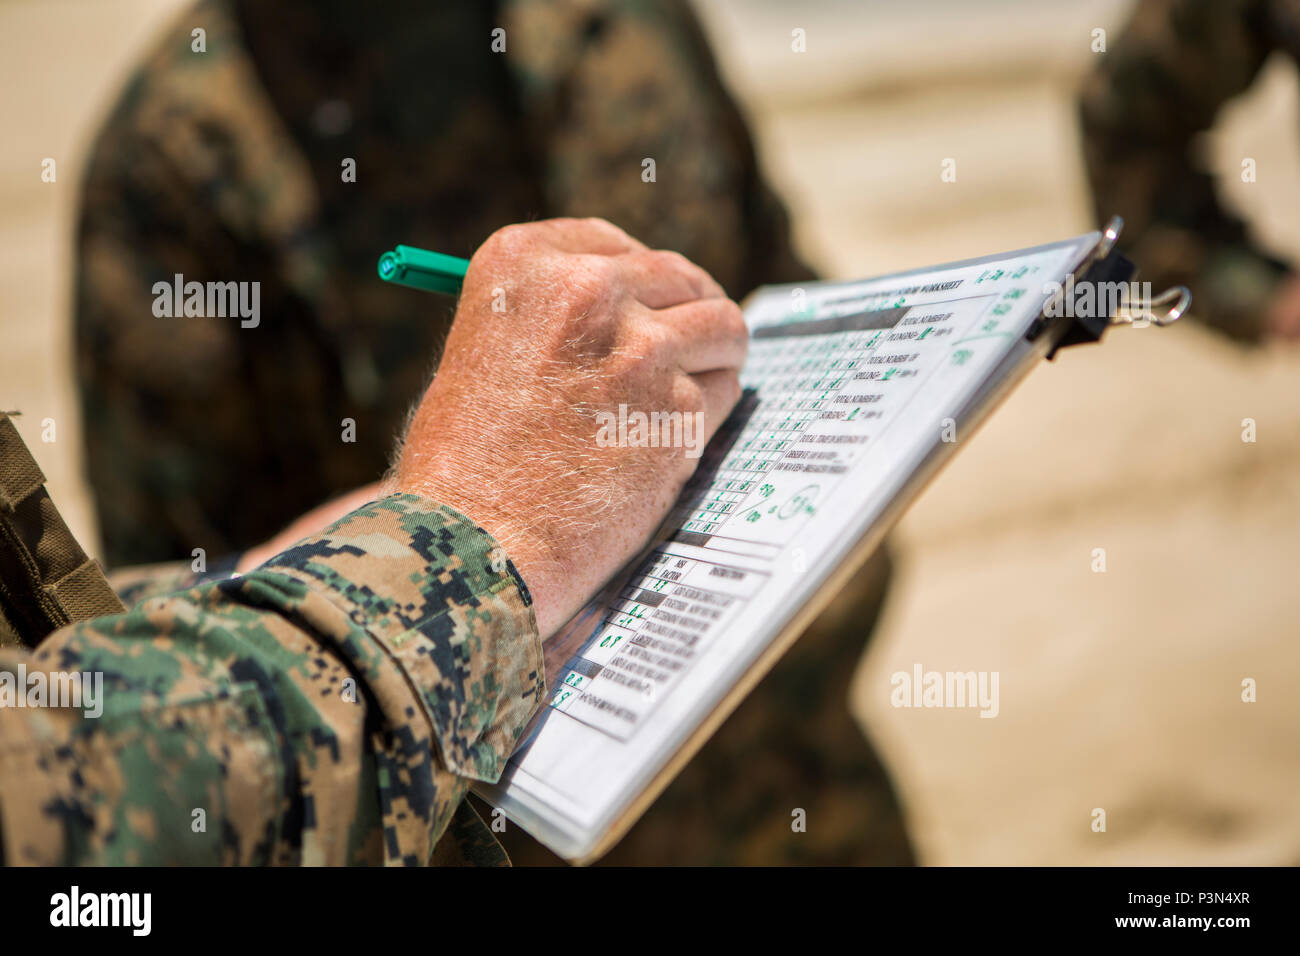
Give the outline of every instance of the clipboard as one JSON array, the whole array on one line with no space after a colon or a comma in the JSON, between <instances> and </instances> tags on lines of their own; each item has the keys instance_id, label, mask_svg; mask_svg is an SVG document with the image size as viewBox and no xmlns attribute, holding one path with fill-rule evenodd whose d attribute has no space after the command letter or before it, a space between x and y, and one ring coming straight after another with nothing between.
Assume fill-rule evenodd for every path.
<instances>
[{"instance_id":1,"label":"clipboard","mask_svg":"<svg viewBox=\"0 0 1300 956\"><path fill-rule=\"evenodd\" d=\"M965 440L972 436L1038 362L1071 345L1095 342L1114 324L1173 324L1188 310L1191 293L1179 286L1140 304L1114 291L1132 290L1137 267L1114 248L1123 223L1116 217L1101 231L1056 243L855 282L763 287L748 298L745 311L753 345L745 373L754 384L705 452L696 477L643 553L544 647L550 697L529 726L498 785L476 784L475 791L557 854L582 866L612 848L858 570ZM799 549L799 522L824 549L805 568L783 562ZM821 501L823 474L839 482ZM848 479L865 476L870 488L861 494ZM932 441L924 435L942 411ZM900 437L892 447L885 439L892 427Z\"/></svg>"}]
</instances>

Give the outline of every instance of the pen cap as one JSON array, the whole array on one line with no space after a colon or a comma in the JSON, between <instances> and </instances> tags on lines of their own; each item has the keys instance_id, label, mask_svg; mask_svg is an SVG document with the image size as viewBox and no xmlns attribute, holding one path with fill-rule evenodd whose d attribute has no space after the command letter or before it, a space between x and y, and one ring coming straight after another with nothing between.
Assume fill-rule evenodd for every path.
<instances>
[{"instance_id":1,"label":"pen cap","mask_svg":"<svg viewBox=\"0 0 1300 956\"><path fill-rule=\"evenodd\" d=\"M459 258L399 244L393 251L384 253L379 259L376 270L381 279L426 290L454 294L458 293L469 262Z\"/></svg>"}]
</instances>

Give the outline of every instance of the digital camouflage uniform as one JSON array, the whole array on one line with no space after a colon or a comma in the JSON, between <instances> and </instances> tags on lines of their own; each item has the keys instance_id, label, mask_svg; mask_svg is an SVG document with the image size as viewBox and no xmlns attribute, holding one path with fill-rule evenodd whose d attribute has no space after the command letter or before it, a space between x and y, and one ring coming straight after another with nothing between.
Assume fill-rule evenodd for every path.
<instances>
[{"instance_id":1,"label":"digital camouflage uniform","mask_svg":"<svg viewBox=\"0 0 1300 956\"><path fill-rule=\"evenodd\" d=\"M0 706L0 847L6 864L422 864L430 862L504 863L505 855L462 799L472 780L495 781L544 691L542 649L528 591L489 535L457 512L412 495L394 495L369 504L247 574L144 600L122 614L70 624L32 648L0 648L0 687L8 676L24 692L23 672L102 673L103 713L95 718L82 709Z\"/></svg>"},{"instance_id":2,"label":"digital camouflage uniform","mask_svg":"<svg viewBox=\"0 0 1300 956\"><path fill-rule=\"evenodd\" d=\"M1259 337L1265 307L1288 268L1253 245L1242 222L1224 210L1216 197L1214 178L1201 170L1191 152L1198 134L1210 128L1221 105L1250 86L1268 55L1277 49L1300 59L1300 0L1140 0L1127 27L1115 38L1084 86L1081 103L1085 153L1099 221L1118 213L1126 223L1119 245L1142 266L1141 280L1152 282L1154 292L1179 283L1192 289L1196 315L1230 335L1247 340Z\"/></svg>"},{"instance_id":3,"label":"digital camouflage uniform","mask_svg":"<svg viewBox=\"0 0 1300 956\"><path fill-rule=\"evenodd\" d=\"M676 249L704 267L737 298L759 284L809 277L790 249L787 216L758 171L748 129L722 85L699 27L682 0L520 0L514 3L394 1L381 17L351 0L206 0L174 22L129 85L98 138L88 170L80 225L76 341L89 470L110 565L166 560L202 547L212 561L266 540L301 512L380 476L408 409L422 392L454 312L453 300L384 284L374 275L378 253L402 242L468 257L491 231L510 222L565 215L606 217L652 247ZM888 564L881 554L840 603L841 623L814 626L630 836L613 860L909 862L911 857L889 781L846 708L847 685L880 606ZM188 281L260 281L261 322L242 329L238 318L155 318L151 289L179 273ZM132 597L178 586L185 574L158 568L132 577ZM516 861L554 860L527 837L507 833ZM790 834L790 810L809 809L808 834ZM192 29L206 30L206 53L192 52ZM343 182L343 160L356 160L356 182ZM505 52L491 50L496 28L504 29ZM340 440L350 420L356 441Z\"/></svg>"}]
</instances>

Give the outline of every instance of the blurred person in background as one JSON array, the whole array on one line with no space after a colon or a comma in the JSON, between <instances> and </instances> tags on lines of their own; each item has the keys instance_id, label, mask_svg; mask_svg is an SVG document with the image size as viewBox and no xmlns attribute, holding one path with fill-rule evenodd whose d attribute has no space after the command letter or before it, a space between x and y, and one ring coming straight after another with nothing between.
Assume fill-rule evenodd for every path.
<instances>
[{"instance_id":1,"label":"blurred person in background","mask_svg":"<svg viewBox=\"0 0 1300 956\"><path fill-rule=\"evenodd\" d=\"M184 564L125 572L114 579L127 604L258 563L253 547L323 500L342 495L338 515L369 497L450 325L453 303L378 281L377 254L403 242L465 257L502 223L557 216L601 216L656 247L679 251L711 273L735 299L760 284L812 278L791 248L787 215L759 172L749 131L721 82L699 26L683 0L392 3L377 9L345 0L206 0L179 17L131 80L93 147L79 227L76 349L88 468L110 566L186 558ZM885 596L889 562L883 549L749 697L607 860L619 863L908 863L912 856L889 779L847 709L849 683ZM259 282L263 320L255 327L157 318L151 288L177 275L187 280ZM516 863L556 860L513 827L503 837ZM805 809L808 833L791 832L791 810ZM213 559L196 572L190 557L198 547Z\"/></svg>"},{"instance_id":2,"label":"blurred person in background","mask_svg":"<svg viewBox=\"0 0 1300 956\"><path fill-rule=\"evenodd\" d=\"M1086 162L1099 222L1116 213L1126 220L1119 246L1142 265L1142 280L1150 280L1156 289L1185 284L1192 290L1197 315L1217 329L1239 340L1300 339L1300 281L1290 267L1265 253L1248 237L1246 226L1221 206L1212 176L1198 169L1190 152L1199 136L1211 127L1221 106L1251 85L1269 54L1277 50L1300 59L1300 4L1291 0L1139 0L1128 25L1085 83L1081 104Z\"/></svg>"}]
</instances>

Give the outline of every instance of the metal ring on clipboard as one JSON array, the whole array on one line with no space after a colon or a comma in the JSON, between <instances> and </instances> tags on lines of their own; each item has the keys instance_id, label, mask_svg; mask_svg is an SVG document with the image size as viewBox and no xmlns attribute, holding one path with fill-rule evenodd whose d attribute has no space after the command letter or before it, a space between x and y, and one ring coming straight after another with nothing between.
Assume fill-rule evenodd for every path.
<instances>
[{"instance_id":1,"label":"metal ring on clipboard","mask_svg":"<svg viewBox=\"0 0 1300 956\"><path fill-rule=\"evenodd\" d=\"M1133 325L1145 320L1159 327L1171 325L1185 315L1190 305L1192 296L1188 288L1180 285L1172 287L1149 300L1145 309L1135 315L1131 312L1114 316L1109 324L1113 326L1120 325ZM1160 317L1156 317L1155 310L1157 306L1169 306Z\"/></svg>"},{"instance_id":2,"label":"metal ring on clipboard","mask_svg":"<svg viewBox=\"0 0 1300 956\"><path fill-rule=\"evenodd\" d=\"M1148 318L1152 324L1162 327L1171 325L1185 315L1191 303L1191 292L1186 286L1175 286L1150 299L1146 309L1141 314L1141 318ZM1111 252L1124 226L1122 217L1112 216L1106 225L1096 251L1098 258L1103 258ZM1109 325L1133 325L1137 320L1130 314L1112 317ZM1169 303L1176 303L1168 309L1161 318L1155 318L1154 306L1163 306Z\"/></svg>"}]
</instances>

